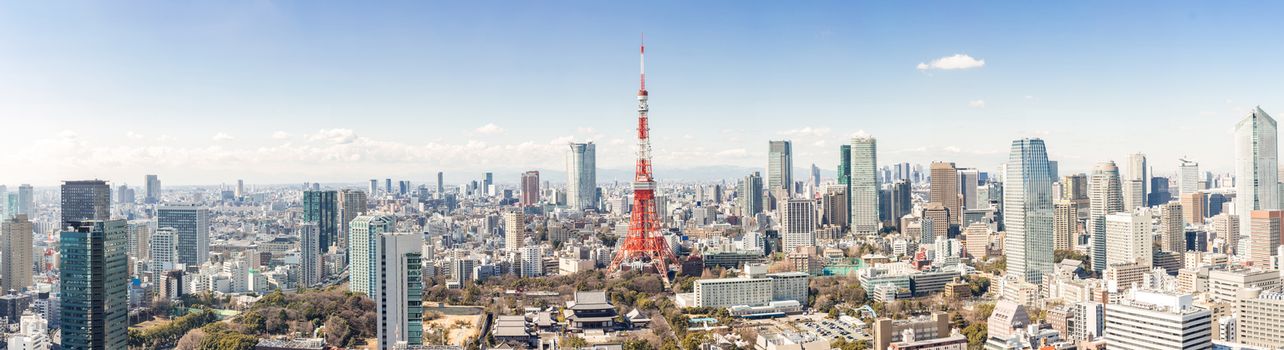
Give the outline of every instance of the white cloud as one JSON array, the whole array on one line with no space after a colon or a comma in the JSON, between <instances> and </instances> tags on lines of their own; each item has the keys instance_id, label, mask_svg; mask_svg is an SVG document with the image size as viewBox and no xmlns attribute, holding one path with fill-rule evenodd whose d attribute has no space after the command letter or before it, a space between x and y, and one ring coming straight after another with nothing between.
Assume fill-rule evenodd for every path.
<instances>
[{"instance_id":1,"label":"white cloud","mask_svg":"<svg viewBox=\"0 0 1284 350\"><path fill-rule=\"evenodd\" d=\"M850 138L861 138L868 137L871 135L862 129L855 132L851 134Z\"/></svg>"},{"instance_id":2,"label":"white cloud","mask_svg":"<svg viewBox=\"0 0 1284 350\"><path fill-rule=\"evenodd\" d=\"M475 132L483 134L496 134L503 133L504 129L500 128L500 127L493 123L488 123L484 125L475 129Z\"/></svg>"},{"instance_id":3,"label":"white cloud","mask_svg":"<svg viewBox=\"0 0 1284 350\"><path fill-rule=\"evenodd\" d=\"M981 68L985 65L985 61L974 58L966 54L955 54L955 55L943 57L924 63L920 63L915 67L920 70L951 70Z\"/></svg>"},{"instance_id":4,"label":"white cloud","mask_svg":"<svg viewBox=\"0 0 1284 350\"><path fill-rule=\"evenodd\" d=\"M217 132L212 138L213 141L225 141L234 139L235 138L226 133L222 132Z\"/></svg>"},{"instance_id":5,"label":"white cloud","mask_svg":"<svg viewBox=\"0 0 1284 350\"><path fill-rule=\"evenodd\" d=\"M972 108L985 108L987 103L983 100L973 100L968 102L968 106Z\"/></svg>"},{"instance_id":6,"label":"white cloud","mask_svg":"<svg viewBox=\"0 0 1284 350\"><path fill-rule=\"evenodd\" d=\"M748 155L748 151L743 148L737 148L735 149L729 149L717 152L713 155L719 157L744 157Z\"/></svg>"},{"instance_id":7,"label":"white cloud","mask_svg":"<svg viewBox=\"0 0 1284 350\"><path fill-rule=\"evenodd\" d=\"M131 131L126 132L126 137L133 140L138 140L144 138L144 136L138 133Z\"/></svg>"},{"instance_id":8,"label":"white cloud","mask_svg":"<svg viewBox=\"0 0 1284 350\"><path fill-rule=\"evenodd\" d=\"M831 130L830 128L816 127L817 128L809 127L804 127L804 128L789 130L780 133L783 135L793 137L823 137L828 134Z\"/></svg>"},{"instance_id":9,"label":"white cloud","mask_svg":"<svg viewBox=\"0 0 1284 350\"><path fill-rule=\"evenodd\" d=\"M333 144L350 144L357 140L358 137L352 129L336 128L334 129L330 129L320 130L316 133L310 136L308 140L315 141L321 141Z\"/></svg>"},{"instance_id":10,"label":"white cloud","mask_svg":"<svg viewBox=\"0 0 1284 350\"><path fill-rule=\"evenodd\" d=\"M593 134L595 131L595 129L590 127L579 127L575 129L577 133L586 134Z\"/></svg>"},{"instance_id":11,"label":"white cloud","mask_svg":"<svg viewBox=\"0 0 1284 350\"><path fill-rule=\"evenodd\" d=\"M946 152L953 153L957 153L962 152L960 148L956 146L947 146L942 149Z\"/></svg>"},{"instance_id":12,"label":"white cloud","mask_svg":"<svg viewBox=\"0 0 1284 350\"><path fill-rule=\"evenodd\" d=\"M291 135L289 133L282 131L277 131L272 134L272 139L281 140L290 138Z\"/></svg>"}]
</instances>

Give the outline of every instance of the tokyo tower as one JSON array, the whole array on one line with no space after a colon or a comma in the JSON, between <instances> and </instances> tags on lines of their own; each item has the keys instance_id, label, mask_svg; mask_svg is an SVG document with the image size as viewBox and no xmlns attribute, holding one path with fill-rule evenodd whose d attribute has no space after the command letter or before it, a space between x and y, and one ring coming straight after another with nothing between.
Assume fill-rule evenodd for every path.
<instances>
[{"instance_id":1,"label":"tokyo tower","mask_svg":"<svg viewBox=\"0 0 1284 350\"><path fill-rule=\"evenodd\" d=\"M628 234L609 267L610 273L628 269L640 269L645 272L651 269L667 278L670 264L676 264L677 260L660 231L660 220L656 212L657 208L655 196L655 182L652 175L651 152L648 121L648 92L645 86L645 47L643 43L640 47L641 68L640 73L640 87L637 94L638 104L638 155L633 186L634 193Z\"/></svg>"}]
</instances>

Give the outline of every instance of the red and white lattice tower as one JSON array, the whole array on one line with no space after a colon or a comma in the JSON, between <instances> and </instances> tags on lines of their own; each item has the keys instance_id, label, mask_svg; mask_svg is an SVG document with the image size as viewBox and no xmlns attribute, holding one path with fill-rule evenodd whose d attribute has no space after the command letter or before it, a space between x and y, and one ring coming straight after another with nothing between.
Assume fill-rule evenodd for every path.
<instances>
[{"instance_id":1,"label":"red and white lattice tower","mask_svg":"<svg viewBox=\"0 0 1284 350\"><path fill-rule=\"evenodd\" d=\"M634 193L628 234L609 267L609 271L615 272L625 268L650 267L667 278L670 264L677 264L677 260L660 231L661 221L657 213L655 194L656 186L652 174L648 119L648 93L645 86L645 47L643 43L640 47L641 64L640 87L637 96L638 102L638 157L633 188Z\"/></svg>"}]
</instances>

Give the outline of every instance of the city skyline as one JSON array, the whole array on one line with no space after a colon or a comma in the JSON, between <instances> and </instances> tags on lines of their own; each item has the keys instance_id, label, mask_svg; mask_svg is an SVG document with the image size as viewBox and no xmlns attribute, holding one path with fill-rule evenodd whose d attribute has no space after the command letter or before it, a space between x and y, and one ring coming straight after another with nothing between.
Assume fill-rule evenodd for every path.
<instances>
[{"instance_id":1,"label":"city skyline","mask_svg":"<svg viewBox=\"0 0 1284 350\"><path fill-rule=\"evenodd\" d=\"M1175 173L1179 156L1200 162L1202 169L1222 173L1231 171L1233 124L1259 105L1268 112L1283 107L1278 88L1250 82L1279 80L1271 66L1284 52L1253 43L1270 42L1272 3L1223 5L1131 3L1103 12L1101 3L942 5L924 11L906 4L823 4L803 10L762 3L728 8L714 4L661 3L636 9L628 5L515 4L523 11L502 11L485 4L403 3L381 8L312 4L174 4L67 9L39 4L7 4L0 8L0 71L12 78L0 83L0 114L12 116L2 162L25 165L25 172L0 174L0 183L54 185L57 179L100 178L138 186L142 174L158 174L174 185L211 185L245 179L250 183L351 182L387 177L429 180L434 172L461 173L543 171L553 180L563 165L567 142L596 142L600 169L630 171L636 146L630 141L635 47L640 32L647 33L658 110L654 111L656 177L662 181L704 166L765 169L768 140L793 140L795 168L836 169L839 147L861 130L882 140L880 159L926 164L940 160L995 173L1006 155L1006 139L1040 137L1049 144L1049 157L1068 172L1088 172L1095 163L1145 152L1159 177ZM93 60L45 60L50 57L98 57ZM899 26L900 20L922 20L921 26ZM163 20L139 21L163 13L173 15ZM1032 11L1049 16L1004 16ZM1132 47L1138 39L1148 43L1144 51ZM1181 140L1208 140L1194 148ZM371 175L370 166L388 169Z\"/></svg>"}]
</instances>

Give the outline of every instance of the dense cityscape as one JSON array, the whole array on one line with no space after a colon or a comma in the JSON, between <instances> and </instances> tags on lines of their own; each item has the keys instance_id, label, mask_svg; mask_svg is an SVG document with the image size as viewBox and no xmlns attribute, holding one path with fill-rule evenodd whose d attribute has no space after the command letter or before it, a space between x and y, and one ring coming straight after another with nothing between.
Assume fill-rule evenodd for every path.
<instances>
[{"instance_id":1,"label":"dense cityscape","mask_svg":"<svg viewBox=\"0 0 1284 350\"><path fill-rule=\"evenodd\" d=\"M1163 134L1166 121L1154 121L1132 139L1092 139L1127 156L1073 154L1047 131L1008 132L998 126L968 139L974 149L998 149L989 163L951 145L923 159L879 143L926 144L950 127L945 124L911 138L878 135L889 126L858 128L839 144L825 143L830 129L803 129L745 141L764 152L693 153L699 165L723 164L716 158L752 154L754 167L724 168L690 179L671 174L692 166L673 164L675 149L698 148L673 138L742 142L743 132L705 130L668 120L666 101L680 99L647 80L665 77L669 70L648 70L648 45L665 46L665 41L643 37L629 60L629 89L612 93L630 99L603 114L628 121L628 139L556 139L549 145L499 146L506 160L415 167L415 177L395 166L367 166L375 154L320 148L301 150L344 168L303 169L314 176L289 183L260 179L284 158L245 161L232 145L178 150L156 147L136 151L74 142L71 153L52 162L74 164L115 155L141 159L202 158L190 163L157 160L154 167L103 159L101 176L46 178L0 186L0 350L220 349L241 350L866 350L1284 349L1284 169L1279 162L1278 122L1261 107L1235 111L1235 120L1217 121L1226 133L1199 131L1200 138L1180 141L1203 157L1169 157L1174 149L1137 142L1145 133ZM923 76L983 67L986 61L958 53L908 67ZM379 127L412 129L417 133L449 133L434 119ZM425 151L456 158L486 158L476 147L440 147ZM301 140L353 144L358 136L334 129ZM21 152L61 147L13 129L0 135L35 145ZM1 179L25 178L38 167L7 160ZM294 136L280 130L271 136L285 145L259 148L259 153L290 153ZM242 173L211 185L192 184L195 177ZM0 6L0 58L6 47L4 4ZM473 133L501 136L502 129L490 122ZM234 143L238 138L219 131L212 141ZM418 153L422 149L387 146L395 153ZM984 100L969 100L968 109L988 108ZM783 117L772 128L799 126Z\"/></svg>"}]
</instances>

